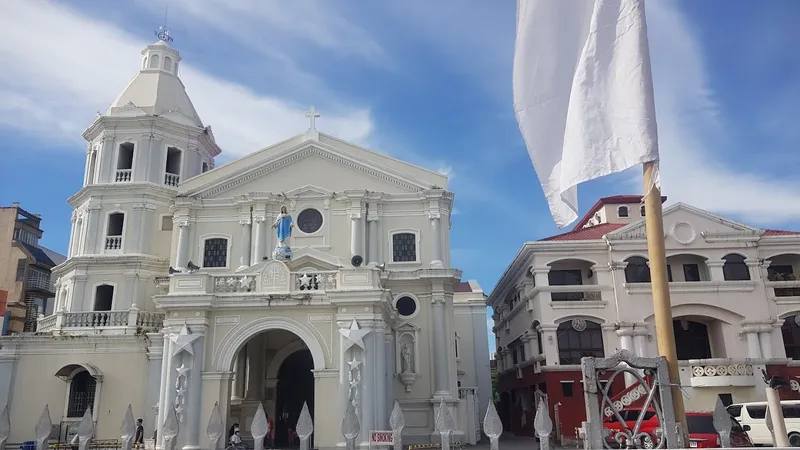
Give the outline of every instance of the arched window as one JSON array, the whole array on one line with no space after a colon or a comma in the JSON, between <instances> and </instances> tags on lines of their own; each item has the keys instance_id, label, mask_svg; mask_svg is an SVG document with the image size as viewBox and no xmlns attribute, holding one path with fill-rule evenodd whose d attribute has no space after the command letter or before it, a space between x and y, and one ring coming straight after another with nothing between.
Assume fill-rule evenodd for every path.
<instances>
[{"instance_id":1,"label":"arched window","mask_svg":"<svg viewBox=\"0 0 800 450\"><path fill-rule=\"evenodd\" d=\"M109 215L108 220L105 242L105 250L122 250L123 235L125 218L125 213L116 212Z\"/></svg>"},{"instance_id":2,"label":"arched window","mask_svg":"<svg viewBox=\"0 0 800 450\"><path fill-rule=\"evenodd\" d=\"M96 379L90 375L89 371L83 370L74 375L71 380L69 390L69 397L67 411L67 418L79 418L83 416L87 410L93 408L96 389Z\"/></svg>"},{"instance_id":3,"label":"arched window","mask_svg":"<svg viewBox=\"0 0 800 450\"><path fill-rule=\"evenodd\" d=\"M795 360L800 360L800 325L798 325L798 315L786 317L781 328L786 356L788 358Z\"/></svg>"},{"instance_id":4,"label":"arched window","mask_svg":"<svg viewBox=\"0 0 800 450\"><path fill-rule=\"evenodd\" d=\"M110 311L112 310L114 295L114 286L104 284L96 287L95 293L94 306L94 311Z\"/></svg>"},{"instance_id":5,"label":"arched window","mask_svg":"<svg viewBox=\"0 0 800 450\"><path fill-rule=\"evenodd\" d=\"M559 325L557 330L558 342L559 360L561 365L574 365L581 364L581 357L596 357L601 358L605 356L602 329L600 324L580 318L576 318L571 321L564 322Z\"/></svg>"},{"instance_id":6,"label":"arched window","mask_svg":"<svg viewBox=\"0 0 800 450\"><path fill-rule=\"evenodd\" d=\"M739 281L750 280L750 272L743 256L736 254L730 254L723 257L724 262L723 269L724 279L727 281Z\"/></svg>"},{"instance_id":7,"label":"arched window","mask_svg":"<svg viewBox=\"0 0 800 450\"><path fill-rule=\"evenodd\" d=\"M627 283L647 283L651 282L650 272L648 262L644 257L634 256L624 260L628 264L625 268L625 278Z\"/></svg>"},{"instance_id":8,"label":"arched window","mask_svg":"<svg viewBox=\"0 0 800 450\"><path fill-rule=\"evenodd\" d=\"M626 206L619 206L618 209L618 217L623 218L628 218L629 216L629 208Z\"/></svg>"},{"instance_id":9,"label":"arched window","mask_svg":"<svg viewBox=\"0 0 800 450\"><path fill-rule=\"evenodd\" d=\"M701 359L708 359L713 358L710 344L708 328L706 324L700 322L684 319L673 320L674 335L676 346L678 360Z\"/></svg>"},{"instance_id":10,"label":"arched window","mask_svg":"<svg viewBox=\"0 0 800 450\"><path fill-rule=\"evenodd\" d=\"M152 55L150 59L150 61L149 68L158 68L159 66L159 55Z\"/></svg>"},{"instance_id":11,"label":"arched window","mask_svg":"<svg viewBox=\"0 0 800 450\"><path fill-rule=\"evenodd\" d=\"M169 71L173 70L172 69L172 59L169 57L165 57L164 60L164 70Z\"/></svg>"}]
</instances>

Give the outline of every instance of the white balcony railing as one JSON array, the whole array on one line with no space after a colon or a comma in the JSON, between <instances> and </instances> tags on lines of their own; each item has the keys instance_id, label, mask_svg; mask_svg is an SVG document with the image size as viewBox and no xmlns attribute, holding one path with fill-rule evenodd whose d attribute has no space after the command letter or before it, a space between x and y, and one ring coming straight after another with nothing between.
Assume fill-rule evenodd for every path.
<instances>
[{"instance_id":1,"label":"white balcony railing","mask_svg":"<svg viewBox=\"0 0 800 450\"><path fill-rule=\"evenodd\" d=\"M59 334L83 334L95 332L98 328L113 334L134 334L139 331L157 331L163 327L164 313L141 311L135 306L127 310L106 311L67 312L63 310L51 315L39 319L37 325L37 332L51 332Z\"/></svg>"},{"instance_id":2,"label":"white balcony railing","mask_svg":"<svg viewBox=\"0 0 800 450\"><path fill-rule=\"evenodd\" d=\"M748 386L756 386L756 378L752 360L712 359L707 360L691 360L681 363L682 366L688 365L690 370L691 376L690 383L692 387Z\"/></svg>"},{"instance_id":3,"label":"white balcony railing","mask_svg":"<svg viewBox=\"0 0 800 450\"><path fill-rule=\"evenodd\" d=\"M132 170L130 169L119 169L116 171L115 182L130 182L132 178Z\"/></svg>"},{"instance_id":4,"label":"white balcony railing","mask_svg":"<svg viewBox=\"0 0 800 450\"><path fill-rule=\"evenodd\" d=\"M177 187L180 181L180 176L175 174L167 173L165 175L165 184L169 186L176 187Z\"/></svg>"},{"instance_id":5,"label":"white balcony railing","mask_svg":"<svg viewBox=\"0 0 800 450\"><path fill-rule=\"evenodd\" d=\"M122 236L107 236L105 242L105 250L120 250L122 247Z\"/></svg>"},{"instance_id":6,"label":"white balcony railing","mask_svg":"<svg viewBox=\"0 0 800 450\"><path fill-rule=\"evenodd\" d=\"M319 271L315 272L294 272L290 273L292 291L293 290L304 292L323 292L330 289L336 289L336 271ZM256 277L246 275L242 276L230 275L216 275L212 277L213 279L213 290L217 293L240 293L253 292L255 289Z\"/></svg>"}]
</instances>

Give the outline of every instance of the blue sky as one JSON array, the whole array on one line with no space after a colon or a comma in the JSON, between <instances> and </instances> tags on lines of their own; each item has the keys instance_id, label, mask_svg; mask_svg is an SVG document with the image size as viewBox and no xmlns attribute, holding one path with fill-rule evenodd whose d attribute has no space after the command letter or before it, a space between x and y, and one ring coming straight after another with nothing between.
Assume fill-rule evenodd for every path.
<instances>
[{"instance_id":1,"label":"blue sky","mask_svg":"<svg viewBox=\"0 0 800 450\"><path fill-rule=\"evenodd\" d=\"M182 78L204 122L211 125L224 153L220 164L303 131L307 125L302 113L312 103L322 112L318 129L425 167L449 173L456 201L451 240L454 264L490 291L523 242L557 233L526 152L512 111L511 78L516 5L514 1L448 0L361 1L169 0L168 24L183 59ZM798 178L800 129L795 123L800 111L800 56L796 50L800 1L780 0L756 3L748 0L649 0L647 4L662 160L662 186L671 203L679 200L756 226L797 229L800 216L800 182ZM44 245L64 253L68 243L70 209L64 200L81 186L85 146L80 135L98 111L105 111L139 67L141 47L154 40L153 31L163 21L164 1L136 0L127 2L77 1L0 2L0 151L6 169L0 179L0 205L18 201L28 210L43 214ZM636 170L586 184L579 190L582 213L600 196L641 192L641 178Z\"/></svg>"}]
</instances>

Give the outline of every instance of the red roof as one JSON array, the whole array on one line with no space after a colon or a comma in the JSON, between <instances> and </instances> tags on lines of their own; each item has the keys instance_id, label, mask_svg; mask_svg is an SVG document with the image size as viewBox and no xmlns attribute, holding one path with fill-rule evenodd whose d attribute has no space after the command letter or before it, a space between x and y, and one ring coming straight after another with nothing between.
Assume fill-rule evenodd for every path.
<instances>
[{"instance_id":1,"label":"red roof","mask_svg":"<svg viewBox=\"0 0 800 450\"><path fill-rule=\"evenodd\" d=\"M472 290L471 286L469 282L459 282L454 288L454 292L472 292Z\"/></svg>"},{"instance_id":2,"label":"red roof","mask_svg":"<svg viewBox=\"0 0 800 450\"><path fill-rule=\"evenodd\" d=\"M795 231L777 230L767 229L763 235L764 236L779 236L796 235L800 235L800 231Z\"/></svg>"},{"instance_id":3,"label":"red roof","mask_svg":"<svg viewBox=\"0 0 800 450\"><path fill-rule=\"evenodd\" d=\"M580 220L576 224L572 231L577 231L583 228L583 227L588 221L602 206L612 204L622 204L641 203L644 195L615 195L617 196L604 197L598 200ZM667 200L667 196L662 196L662 204Z\"/></svg>"},{"instance_id":4,"label":"red roof","mask_svg":"<svg viewBox=\"0 0 800 450\"><path fill-rule=\"evenodd\" d=\"M542 239L539 241L569 241L592 240L599 240L606 234L627 225L622 223L604 223L593 226L576 230L553 236Z\"/></svg>"}]
</instances>

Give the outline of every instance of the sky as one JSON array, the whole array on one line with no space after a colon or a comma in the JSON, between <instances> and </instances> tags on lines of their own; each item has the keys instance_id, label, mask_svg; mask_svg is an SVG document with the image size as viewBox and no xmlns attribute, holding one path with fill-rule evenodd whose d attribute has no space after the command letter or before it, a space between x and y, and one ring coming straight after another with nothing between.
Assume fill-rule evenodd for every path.
<instances>
[{"instance_id":1,"label":"sky","mask_svg":"<svg viewBox=\"0 0 800 450\"><path fill-rule=\"evenodd\" d=\"M557 233L514 118L511 88L516 2L472 0L336 1L211 0L51 1L0 1L0 151L5 169L0 179L0 206L18 201L26 210L43 215L43 245L66 254L72 212L65 200L82 186L86 144L80 135L99 111L104 113L139 68L141 48L155 40L153 31L163 24L168 2L167 26L182 57L181 77L203 121L212 127L223 152L219 165L302 132L308 127L303 113L312 103L320 111L319 130L447 175L456 200L450 239L453 265L464 271L464 279L477 279L488 294L523 243ZM663 191L669 203L684 202L757 227L800 230L799 126L793 125L800 114L800 54L796 50L800 1L782 0L755 3L749 0L650 0L646 2L657 109ZM601 196L641 193L641 173L631 170L582 185L579 189L580 215Z\"/></svg>"}]
</instances>

